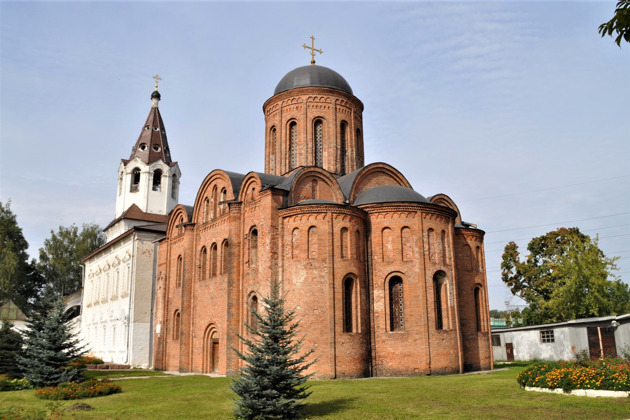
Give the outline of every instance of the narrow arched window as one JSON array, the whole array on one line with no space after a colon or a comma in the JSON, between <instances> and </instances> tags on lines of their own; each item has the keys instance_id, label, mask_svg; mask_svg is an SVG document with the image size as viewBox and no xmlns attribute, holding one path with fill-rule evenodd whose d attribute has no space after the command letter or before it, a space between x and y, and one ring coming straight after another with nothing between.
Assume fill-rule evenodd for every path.
<instances>
[{"instance_id":1,"label":"narrow arched window","mask_svg":"<svg viewBox=\"0 0 630 420\"><path fill-rule=\"evenodd\" d=\"M404 331L405 324L404 319L404 306L403 285L402 278L395 276L389 280L389 289L390 331Z\"/></svg>"},{"instance_id":2,"label":"narrow arched window","mask_svg":"<svg viewBox=\"0 0 630 420\"><path fill-rule=\"evenodd\" d=\"M176 286L177 288L181 287L182 283L183 273L183 259L181 255L179 255L177 259L176 268Z\"/></svg>"},{"instance_id":3,"label":"narrow arched window","mask_svg":"<svg viewBox=\"0 0 630 420\"><path fill-rule=\"evenodd\" d=\"M270 133L270 155L269 153L270 159L270 165L271 173L275 173L275 160L277 143L277 131L275 127L275 126L271 128Z\"/></svg>"},{"instance_id":4,"label":"narrow arched window","mask_svg":"<svg viewBox=\"0 0 630 420\"><path fill-rule=\"evenodd\" d=\"M339 158L340 166L339 170L341 175L345 175L347 170L346 167L346 141L347 123L342 120L340 128L340 147L339 151L340 155Z\"/></svg>"},{"instance_id":5,"label":"narrow arched window","mask_svg":"<svg viewBox=\"0 0 630 420\"><path fill-rule=\"evenodd\" d=\"M228 241L224 240L222 243L221 256L222 260L221 265L221 274L227 273L228 269L228 252L229 248Z\"/></svg>"},{"instance_id":6,"label":"narrow arched window","mask_svg":"<svg viewBox=\"0 0 630 420\"><path fill-rule=\"evenodd\" d=\"M340 256L343 260L349 257L348 253L349 247L348 240L349 242L348 228L344 227L343 227L340 232Z\"/></svg>"},{"instance_id":7,"label":"narrow arched window","mask_svg":"<svg viewBox=\"0 0 630 420\"><path fill-rule=\"evenodd\" d=\"M476 331L482 331L482 304L481 289L478 285L474 290L475 315L476 319Z\"/></svg>"},{"instance_id":8,"label":"narrow arched window","mask_svg":"<svg viewBox=\"0 0 630 420\"><path fill-rule=\"evenodd\" d=\"M311 197L312 199L316 199L318 196L318 181L314 179L313 179L311 183Z\"/></svg>"},{"instance_id":9,"label":"narrow arched window","mask_svg":"<svg viewBox=\"0 0 630 420\"><path fill-rule=\"evenodd\" d=\"M156 169L153 173L152 188L153 191L159 191L161 190L161 186L162 172L160 169Z\"/></svg>"},{"instance_id":10,"label":"narrow arched window","mask_svg":"<svg viewBox=\"0 0 630 420\"><path fill-rule=\"evenodd\" d=\"M343 287L343 300L344 304L343 319L344 332L355 332L355 317L357 316L356 309L355 282L355 278L349 277L344 280Z\"/></svg>"},{"instance_id":11,"label":"narrow arched window","mask_svg":"<svg viewBox=\"0 0 630 420\"><path fill-rule=\"evenodd\" d=\"M255 315L258 314L258 299L256 295L252 295L249 301L249 324L252 332L256 332L258 329L258 317Z\"/></svg>"},{"instance_id":12,"label":"narrow arched window","mask_svg":"<svg viewBox=\"0 0 630 420\"><path fill-rule=\"evenodd\" d=\"M171 196L174 199L178 198L177 197L178 183L178 179L176 174L173 174L172 177Z\"/></svg>"},{"instance_id":13,"label":"narrow arched window","mask_svg":"<svg viewBox=\"0 0 630 420\"><path fill-rule=\"evenodd\" d=\"M290 169L293 169L297 167L297 122L291 122L289 126L289 145L290 165Z\"/></svg>"},{"instance_id":14,"label":"narrow arched window","mask_svg":"<svg viewBox=\"0 0 630 420\"><path fill-rule=\"evenodd\" d=\"M476 248L476 253L477 267L479 272L482 272L483 270L483 256L481 252L481 249L478 245Z\"/></svg>"},{"instance_id":15,"label":"narrow arched window","mask_svg":"<svg viewBox=\"0 0 630 420\"><path fill-rule=\"evenodd\" d=\"M134 168L132 171L132 182L130 188L130 192L136 192L139 190L139 186L141 177L141 172L139 168Z\"/></svg>"},{"instance_id":16,"label":"narrow arched window","mask_svg":"<svg viewBox=\"0 0 630 420\"><path fill-rule=\"evenodd\" d=\"M177 309L174 314L173 321L173 334L172 339L176 341L180 339L181 318L180 313Z\"/></svg>"},{"instance_id":17,"label":"narrow arched window","mask_svg":"<svg viewBox=\"0 0 630 420\"><path fill-rule=\"evenodd\" d=\"M472 253L471 249L469 245L464 245L463 250L464 266L467 271L472 271L473 269Z\"/></svg>"},{"instance_id":18,"label":"narrow arched window","mask_svg":"<svg viewBox=\"0 0 630 420\"><path fill-rule=\"evenodd\" d=\"M204 200L204 207L203 214L204 212L203 218L204 222L205 222L209 221L210 217L210 201L208 197L207 196Z\"/></svg>"},{"instance_id":19,"label":"narrow arched window","mask_svg":"<svg viewBox=\"0 0 630 420\"><path fill-rule=\"evenodd\" d=\"M180 216L179 223L177 226L178 231L177 231L179 235L183 234L184 230L184 221L183 216Z\"/></svg>"},{"instance_id":20,"label":"narrow arched window","mask_svg":"<svg viewBox=\"0 0 630 420\"><path fill-rule=\"evenodd\" d=\"M355 248L356 256L355 258L359 261L363 260L363 256L361 234L359 230L355 230Z\"/></svg>"},{"instance_id":21,"label":"narrow arched window","mask_svg":"<svg viewBox=\"0 0 630 420\"><path fill-rule=\"evenodd\" d=\"M257 265L258 243L258 233L257 229L252 229L250 235L250 260L251 266L255 266Z\"/></svg>"},{"instance_id":22,"label":"narrow arched window","mask_svg":"<svg viewBox=\"0 0 630 420\"><path fill-rule=\"evenodd\" d=\"M298 228L294 228L291 235L291 253L292 259L296 259L299 258L299 230Z\"/></svg>"},{"instance_id":23,"label":"narrow arched window","mask_svg":"<svg viewBox=\"0 0 630 420\"><path fill-rule=\"evenodd\" d=\"M429 227L427 234L427 243L429 259L431 261L435 261L436 257L435 234L434 229L430 228Z\"/></svg>"},{"instance_id":24,"label":"narrow arched window","mask_svg":"<svg viewBox=\"0 0 630 420\"><path fill-rule=\"evenodd\" d=\"M381 234L382 244L382 258L384 262L391 262L393 258L392 259L393 251L393 236L392 229L388 227L383 228Z\"/></svg>"},{"instance_id":25,"label":"narrow arched window","mask_svg":"<svg viewBox=\"0 0 630 420\"><path fill-rule=\"evenodd\" d=\"M413 257L413 238L410 227L403 227L401 230L401 255L402 261L412 261Z\"/></svg>"},{"instance_id":26,"label":"narrow arched window","mask_svg":"<svg viewBox=\"0 0 630 420\"><path fill-rule=\"evenodd\" d=\"M363 166L363 146L361 134L361 130L357 128L356 131L355 139L356 151L358 159L357 165L360 167Z\"/></svg>"},{"instance_id":27,"label":"narrow arched window","mask_svg":"<svg viewBox=\"0 0 630 420\"><path fill-rule=\"evenodd\" d=\"M215 185L212 190L211 197L211 205L212 207L211 218L215 219L218 215L218 197L217 188Z\"/></svg>"},{"instance_id":28,"label":"narrow arched window","mask_svg":"<svg viewBox=\"0 0 630 420\"><path fill-rule=\"evenodd\" d=\"M210 252L210 277L213 277L217 275L217 262L218 264L217 257L218 259L217 250L217 245L218 244L214 243L211 245Z\"/></svg>"},{"instance_id":29,"label":"narrow arched window","mask_svg":"<svg viewBox=\"0 0 630 420\"><path fill-rule=\"evenodd\" d=\"M316 226L311 226L308 231L308 249L307 254L309 259L314 259L318 257L318 235Z\"/></svg>"},{"instance_id":30,"label":"narrow arched window","mask_svg":"<svg viewBox=\"0 0 630 420\"><path fill-rule=\"evenodd\" d=\"M441 246L442 258L442 262L445 266L448 262L448 251L446 237L446 233L443 229L441 232Z\"/></svg>"},{"instance_id":31,"label":"narrow arched window","mask_svg":"<svg viewBox=\"0 0 630 420\"><path fill-rule=\"evenodd\" d=\"M439 271L434 274L433 279L434 298L435 318L435 324L437 330L441 330L445 328L445 310L444 306L446 303L446 298L447 294L445 280L446 275L443 271Z\"/></svg>"},{"instance_id":32,"label":"narrow arched window","mask_svg":"<svg viewBox=\"0 0 630 420\"><path fill-rule=\"evenodd\" d=\"M123 179L124 174L122 170L119 175L118 184L118 195L120 195L122 191Z\"/></svg>"},{"instance_id":33,"label":"narrow arched window","mask_svg":"<svg viewBox=\"0 0 630 420\"><path fill-rule=\"evenodd\" d=\"M315 166L319 167L323 167L323 122L320 120L316 120L314 126L314 162Z\"/></svg>"},{"instance_id":34,"label":"narrow arched window","mask_svg":"<svg viewBox=\"0 0 630 420\"><path fill-rule=\"evenodd\" d=\"M207 253L207 249L204 245L201 250L199 257L200 261L200 277L199 275L200 280L205 279L207 275L207 261L208 257Z\"/></svg>"},{"instance_id":35,"label":"narrow arched window","mask_svg":"<svg viewBox=\"0 0 630 420\"><path fill-rule=\"evenodd\" d=\"M220 193L219 200L219 205L220 213L221 215L225 213L227 208L227 196L226 189L222 188Z\"/></svg>"}]
</instances>

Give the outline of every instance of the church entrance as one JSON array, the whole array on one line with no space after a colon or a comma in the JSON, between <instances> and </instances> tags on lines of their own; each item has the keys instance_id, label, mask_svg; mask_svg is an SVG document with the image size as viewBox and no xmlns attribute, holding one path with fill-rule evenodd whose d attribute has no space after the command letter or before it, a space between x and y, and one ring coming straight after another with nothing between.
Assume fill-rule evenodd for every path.
<instances>
[{"instance_id":1,"label":"church entrance","mask_svg":"<svg viewBox=\"0 0 630 420\"><path fill-rule=\"evenodd\" d=\"M203 365L202 367L203 373L217 373L219 364L219 341L217 331L212 327L208 327L204 335L203 358Z\"/></svg>"}]
</instances>

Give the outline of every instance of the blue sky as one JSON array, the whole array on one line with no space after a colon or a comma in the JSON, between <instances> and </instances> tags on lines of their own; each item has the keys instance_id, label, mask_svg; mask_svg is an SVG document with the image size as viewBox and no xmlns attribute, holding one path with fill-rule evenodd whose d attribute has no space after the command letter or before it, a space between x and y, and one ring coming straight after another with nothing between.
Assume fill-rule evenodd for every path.
<instances>
[{"instance_id":1,"label":"blue sky","mask_svg":"<svg viewBox=\"0 0 630 420\"><path fill-rule=\"evenodd\" d=\"M114 218L117 169L120 159L128 157L149 111L154 74L160 74L161 108L173 157L182 169L180 203L192 204L201 181L216 167L243 173L263 170L264 123L262 105L285 73L311 60L303 46L312 34L323 53L316 62L342 73L364 105L365 162L386 161L399 169L421 195L448 194L459 206L463 219L486 231L486 255L491 308L502 309L511 295L499 279L503 245L514 239L524 255L529 239L561 226L576 226L591 236L599 235L600 246L608 256L620 256L618 273L626 282L630 277L630 119L628 115L630 44L619 46L597 34L597 26L612 17L616 0L591 2L201 2L0 2L0 202L11 201L34 258L53 228L92 221L103 226Z\"/></svg>"}]
</instances>

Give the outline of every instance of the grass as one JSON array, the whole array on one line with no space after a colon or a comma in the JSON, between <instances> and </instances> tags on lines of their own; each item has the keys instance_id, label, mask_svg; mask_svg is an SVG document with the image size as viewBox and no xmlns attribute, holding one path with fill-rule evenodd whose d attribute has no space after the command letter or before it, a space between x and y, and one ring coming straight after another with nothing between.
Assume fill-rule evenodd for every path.
<instances>
[{"instance_id":1,"label":"grass","mask_svg":"<svg viewBox=\"0 0 630 420\"><path fill-rule=\"evenodd\" d=\"M528 418L557 419L585 418L614 419L630 418L630 399L592 398L527 392L520 389L515 378L521 367L510 367L506 370L488 374L435 376L408 378L376 378L356 380L310 381L312 396L307 400L306 417L313 419L362 419L454 418L471 419L487 418L500 419ZM232 419L232 395L229 389L230 379L201 376L166 376L144 379L131 379L119 381L124 393L99 398L79 400L92 406L95 410L76 412L63 411L62 419L189 419L193 418ZM9 407L27 412L47 409L44 401L36 399L32 390L0 393L0 416ZM64 402L65 407L75 402Z\"/></svg>"},{"instance_id":2,"label":"grass","mask_svg":"<svg viewBox=\"0 0 630 420\"><path fill-rule=\"evenodd\" d=\"M84 371L84 376L88 379L99 379L108 378L113 379L118 378L133 377L156 376L163 376L166 374L161 371L146 370L138 369L132 369L128 370L88 370Z\"/></svg>"}]
</instances>

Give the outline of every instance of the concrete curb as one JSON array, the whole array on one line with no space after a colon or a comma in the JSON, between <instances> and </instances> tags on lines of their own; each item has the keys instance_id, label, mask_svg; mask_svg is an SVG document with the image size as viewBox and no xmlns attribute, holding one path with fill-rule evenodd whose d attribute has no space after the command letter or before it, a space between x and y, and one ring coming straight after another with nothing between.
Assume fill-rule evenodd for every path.
<instances>
[{"instance_id":1,"label":"concrete curb","mask_svg":"<svg viewBox=\"0 0 630 420\"><path fill-rule=\"evenodd\" d=\"M523 388L528 391L551 393L561 394L566 395L571 395L591 397L599 397L622 398L626 398L630 397L630 391L620 391L600 390L582 389L574 390L566 392L560 388L553 389L533 387L527 387Z\"/></svg>"}]
</instances>

